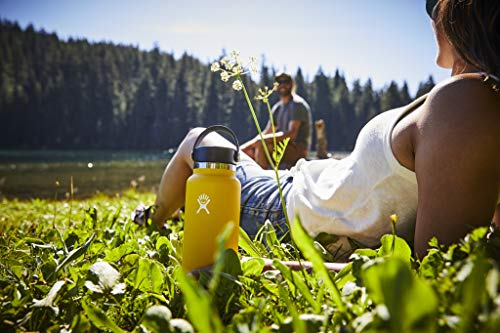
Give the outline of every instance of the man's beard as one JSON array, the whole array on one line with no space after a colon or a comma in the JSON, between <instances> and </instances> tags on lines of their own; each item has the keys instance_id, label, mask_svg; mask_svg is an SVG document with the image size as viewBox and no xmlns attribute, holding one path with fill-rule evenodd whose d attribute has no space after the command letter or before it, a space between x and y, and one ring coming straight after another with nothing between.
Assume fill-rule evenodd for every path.
<instances>
[{"instance_id":1,"label":"man's beard","mask_svg":"<svg viewBox=\"0 0 500 333\"><path fill-rule=\"evenodd\" d=\"M292 91L290 90L282 89L284 90L278 90L279 95L282 97L288 97L292 95Z\"/></svg>"}]
</instances>

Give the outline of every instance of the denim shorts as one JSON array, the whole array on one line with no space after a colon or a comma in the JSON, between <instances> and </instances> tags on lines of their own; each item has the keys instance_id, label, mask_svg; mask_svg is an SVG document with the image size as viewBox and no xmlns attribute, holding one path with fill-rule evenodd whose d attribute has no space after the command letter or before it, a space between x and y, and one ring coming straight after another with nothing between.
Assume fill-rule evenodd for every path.
<instances>
[{"instance_id":1,"label":"denim shorts","mask_svg":"<svg viewBox=\"0 0 500 333\"><path fill-rule=\"evenodd\" d=\"M285 216L281 203L275 174L273 170L263 170L255 161L245 159L237 163L236 176L239 180L241 184L241 202L240 225L247 233L251 237L255 236L267 219L272 223L278 236L283 236L287 233L287 228ZM279 173L281 186L284 198L286 203L292 184L293 178L288 170L280 170Z\"/></svg>"}]
</instances>

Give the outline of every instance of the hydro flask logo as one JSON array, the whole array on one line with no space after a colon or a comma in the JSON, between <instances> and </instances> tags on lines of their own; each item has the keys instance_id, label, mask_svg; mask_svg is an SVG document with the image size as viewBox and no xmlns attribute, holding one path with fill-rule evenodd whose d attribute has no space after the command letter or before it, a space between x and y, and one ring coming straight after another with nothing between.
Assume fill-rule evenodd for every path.
<instances>
[{"instance_id":1,"label":"hydro flask logo","mask_svg":"<svg viewBox=\"0 0 500 333\"><path fill-rule=\"evenodd\" d=\"M206 210L204 211L208 214L210 214L210 213L207 207L210 202L210 198L207 194L203 193L201 194L200 194L197 200L199 207L196 213L197 214L199 214L201 210Z\"/></svg>"}]
</instances>

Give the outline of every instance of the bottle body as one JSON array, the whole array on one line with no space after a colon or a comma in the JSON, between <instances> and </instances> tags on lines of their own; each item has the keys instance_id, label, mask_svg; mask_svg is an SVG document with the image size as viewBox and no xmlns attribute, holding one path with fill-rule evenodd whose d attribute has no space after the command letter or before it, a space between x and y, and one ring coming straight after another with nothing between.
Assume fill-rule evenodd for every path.
<instances>
[{"instance_id":1,"label":"bottle body","mask_svg":"<svg viewBox=\"0 0 500 333\"><path fill-rule=\"evenodd\" d=\"M193 174L187 181L186 187L185 210L184 240L183 249L183 266L186 271L208 266L213 264L217 246L217 238L229 222L235 223L225 248L230 248L237 252L238 242L240 211L241 185L235 175L235 170L223 169L199 168L194 170Z\"/></svg>"}]
</instances>

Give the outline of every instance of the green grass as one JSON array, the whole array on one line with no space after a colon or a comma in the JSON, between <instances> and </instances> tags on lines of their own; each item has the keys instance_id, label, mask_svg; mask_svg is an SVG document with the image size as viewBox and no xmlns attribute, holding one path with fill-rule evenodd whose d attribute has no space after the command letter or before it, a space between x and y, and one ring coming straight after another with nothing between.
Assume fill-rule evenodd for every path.
<instances>
[{"instance_id":1,"label":"green grass","mask_svg":"<svg viewBox=\"0 0 500 333\"><path fill-rule=\"evenodd\" d=\"M240 253L220 250L212 273L203 273L197 281L179 270L179 262L182 258L182 222L170 222L166 230L140 229L130 221L131 211L140 203L152 203L153 194L128 191L113 197L99 195L85 200L63 201L34 200L30 201L2 200L0 207L0 331L90 332L94 331L131 332L224 332L315 332L319 331L332 332L498 332L500 325L500 285L498 260L500 252L500 236L493 234L488 241L485 228L475 230L460 244L447 249L433 242L429 255L420 263L412 259L410 248L402 239L389 235L382 237L382 245L379 250L361 249L353 255L351 264L338 274L322 269L323 260L312 241L295 221L293 231L294 244L280 244L271 226L266 224L258 239L245 242L242 236ZM305 257L314 264L314 272L292 271L279 263L283 260L294 260ZM276 270L263 271L264 263L258 258L241 263L240 255L255 255L275 259Z\"/></svg>"}]
</instances>

